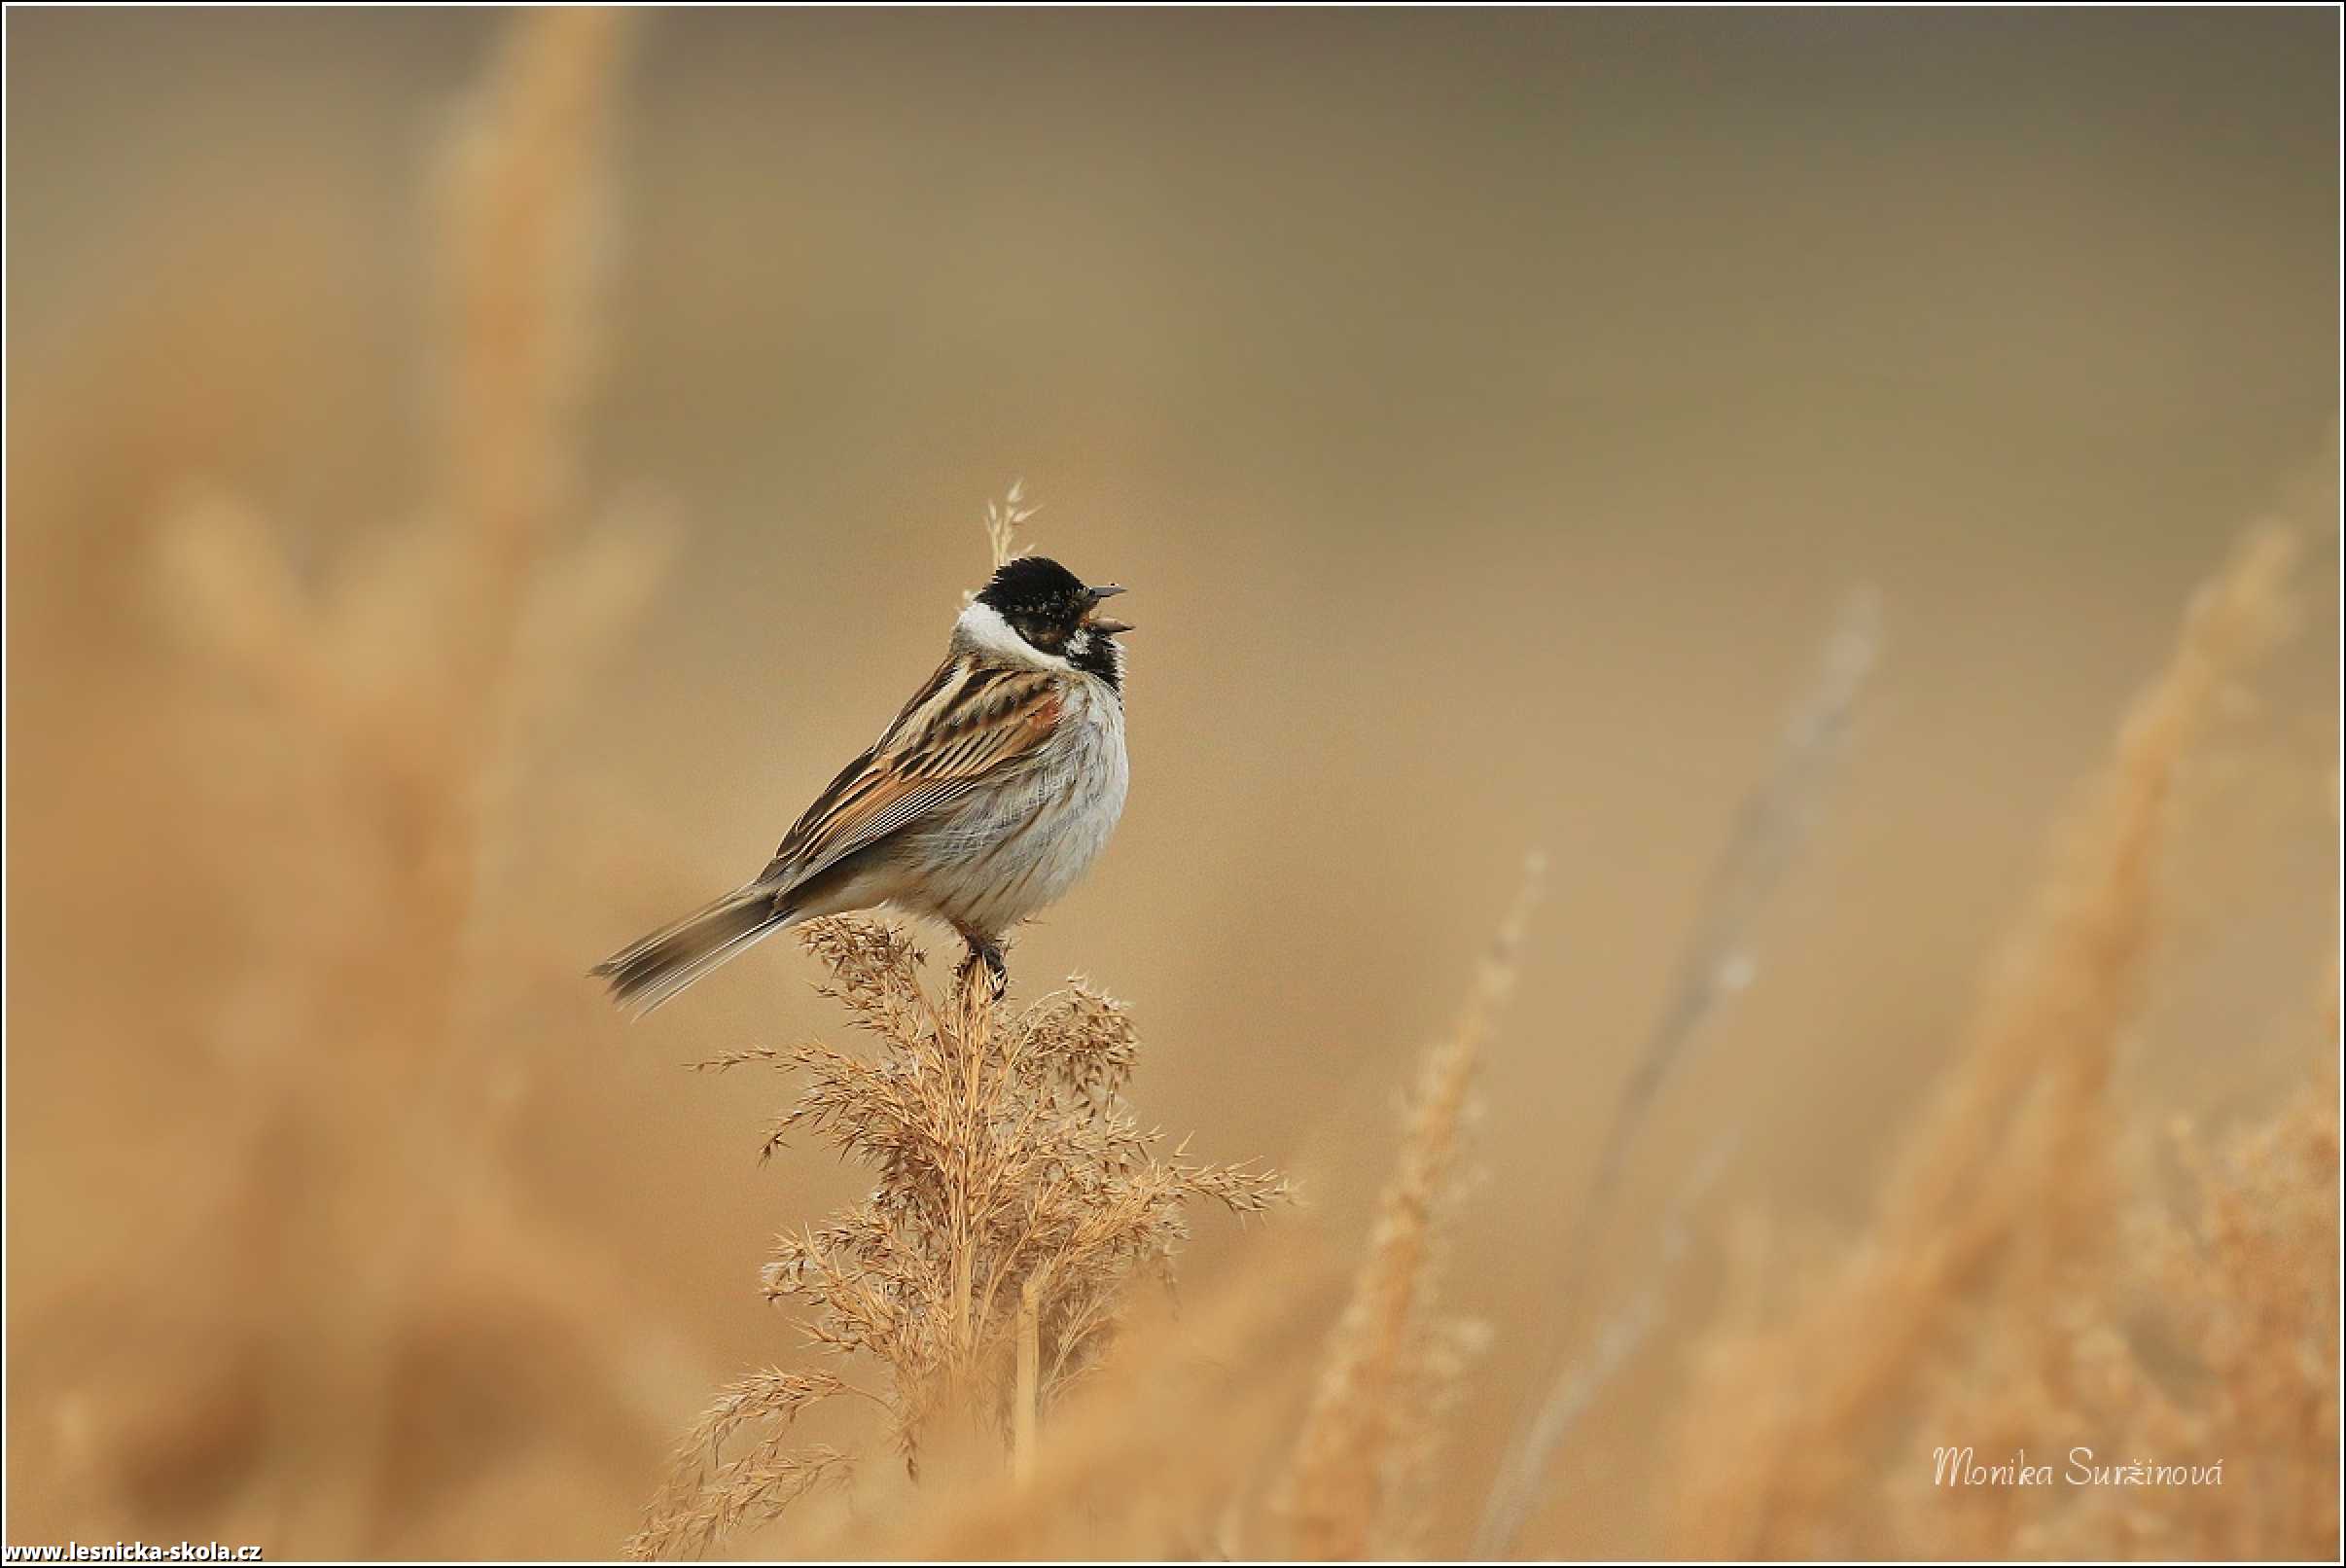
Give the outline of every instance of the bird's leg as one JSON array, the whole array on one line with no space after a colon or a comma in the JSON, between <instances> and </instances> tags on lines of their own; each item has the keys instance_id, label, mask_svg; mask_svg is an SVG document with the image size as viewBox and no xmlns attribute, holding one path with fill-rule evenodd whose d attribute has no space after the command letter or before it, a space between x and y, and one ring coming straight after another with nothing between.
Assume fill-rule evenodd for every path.
<instances>
[{"instance_id":1,"label":"bird's leg","mask_svg":"<svg viewBox=\"0 0 2346 1568\"><path fill-rule=\"evenodd\" d=\"M1007 994L1008 981L1007 967L1003 949L997 941L983 934L965 929L960 932L970 951L958 971L965 978L981 962L987 971L989 994L994 1002L1001 1002Z\"/></svg>"}]
</instances>

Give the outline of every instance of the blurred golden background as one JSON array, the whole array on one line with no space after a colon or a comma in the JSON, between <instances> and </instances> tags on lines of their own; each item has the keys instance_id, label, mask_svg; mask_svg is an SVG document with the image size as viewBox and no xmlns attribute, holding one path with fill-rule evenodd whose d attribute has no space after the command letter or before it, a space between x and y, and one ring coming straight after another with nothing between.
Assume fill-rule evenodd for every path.
<instances>
[{"instance_id":1,"label":"blurred golden background","mask_svg":"<svg viewBox=\"0 0 2346 1568\"><path fill-rule=\"evenodd\" d=\"M1720 850L1851 587L1877 589L1884 648L1812 837L1758 929L1759 979L1707 1028L1630 1157L1584 1318L1628 1291L1689 1161L1734 1135L1665 1322L1567 1442L1523 1547L1567 1555L1681 1550L1676 1430L1738 1222L1805 1258L1855 1232L2043 865L2043 843L2243 523L2279 508L2306 521L2293 638L2178 776L2179 830L2113 1096L2145 1136L2182 1113L2220 1132L2273 1113L2335 1020L2335 491L2336 399L2336 18L2324 13L662 13L569 55L503 45L497 13L37 12L8 18L8 1540L257 1540L283 1553L608 1554L632 1529L666 1450L720 1381L800 1353L755 1282L767 1238L856 1194L862 1178L816 1147L755 1163L780 1087L679 1070L719 1051L837 1032L802 954L773 944L629 1028L582 973L622 941L752 873L797 811L933 665L959 595L986 570L983 502L1024 478L1035 548L1130 588L1132 800L1110 854L1013 954L1021 986L1081 970L1134 1006L1143 1119L1297 1173L1306 1208L1256 1231L1201 1217L1184 1294L1246 1274L1287 1232L1355 1255L1421 1047L1443 1032L1532 846L1551 872L1497 1037L1443 1298L1489 1326L1425 1508L1434 1550L1465 1551L1526 1382L1549 1362L1568 1225ZM2298 1457L2334 1468L2335 1401ZM746 1549L800 1552L786 1522Z\"/></svg>"}]
</instances>

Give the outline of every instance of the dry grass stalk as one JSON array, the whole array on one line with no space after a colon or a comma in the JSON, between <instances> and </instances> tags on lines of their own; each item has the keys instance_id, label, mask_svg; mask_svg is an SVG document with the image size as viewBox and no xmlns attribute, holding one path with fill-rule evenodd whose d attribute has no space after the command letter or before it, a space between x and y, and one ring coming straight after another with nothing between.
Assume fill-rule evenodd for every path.
<instances>
[{"instance_id":1,"label":"dry grass stalk","mask_svg":"<svg viewBox=\"0 0 2346 1568\"><path fill-rule=\"evenodd\" d=\"M1648 1115L1662 1087L1718 1008L1752 982L1757 971L1755 944L1761 915L1809 837L1880 648L1880 607L1870 588L1854 591L1840 608L1812 680L1781 731L1775 766L1744 801L1718 861L1657 1021L1636 1057L1565 1241L1550 1369L1535 1389L1486 1501L1475 1546L1479 1555L1501 1556L1512 1550L1563 1437L1602 1382L1650 1333L1660 1303L1640 1295L1608 1325L1589 1361L1579 1352L1578 1327L1588 1285L1589 1252Z\"/></svg>"},{"instance_id":2,"label":"dry grass stalk","mask_svg":"<svg viewBox=\"0 0 2346 1568\"><path fill-rule=\"evenodd\" d=\"M1514 985L1521 944L1539 889L1543 865L1536 856L1526 866L1523 887L1479 968L1457 1024L1425 1056L1406 1122L1397 1169L1385 1189L1349 1304L1330 1339L1312 1407L1291 1459L1280 1503L1294 1556L1341 1560L1409 1550L1412 1544L1414 1503L1440 1431L1439 1411L1462 1371L1461 1327L1442 1321L1437 1293L1444 1235L1454 1208L1473 1091L1486 1043Z\"/></svg>"},{"instance_id":3,"label":"dry grass stalk","mask_svg":"<svg viewBox=\"0 0 2346 1568\"><path fill-rule=\"evenodd\" d=\"M1021 1285L1016 1328L1014 1378L1013 1396L1012 1464L1013 1477L1022 1486L1032 1481L1035 1469L1041 1399L1041 1363L1040 1340L1041 1279L1031 1274Z\"/></svg>"},{"instance_id":4,"label":"dry grass stalk","mask_svg":"<svg viewBox=\"0 0 2346 1568\"><path fill-rule=\"evenodd\" d=\"M1577 1229L1583 1241L1590 1217L1602 1211L1656 1095L1720 1005L1751 984L1757 974L1756 941L1761 915L1808 839L1881 648L1880 608L1875 592L1869 587L1853 591L1838 612L1811 682L1780 733L1776 765L1743 802L1705 890L1694 928L1681 953L1660 1017L1639 1052L1605 1138Z\"/></svg>"},{"instance_id":5,"label":"dry grass stalk","mask_svg":"<svg viewBox=\"0 0 2346 1568\"><path fill-rule=\"evenodd\" d=\"M1027 504L1022 479L1013 481L1001 501L988 500L986 507L986 522L992 564L996 569L1024 553L1025 548L1017 538L1017 529L1040 511L1040 506Z\"/></svg>"},{"instance_id":6,"label":"dry grass stalk","mask_svg":"<svg viewBox=\"0 0 2346 1568\"><path fill-rule=\"evenodd\" d=\"M915 1474L932 1443L949 1449L972 1428L1000 1447L1097 1367L1123 1315L1131 1284L1146 1273L1168 1280L1191 1203L1213 1202L1243 1218L1284 1200L1288 1184L1276 1171L1194 1162L1133 1121L1123 1099L1138 1043L1124 1008L1080 980L1005 1019L965 967L945 997L932 997L923 980L924 957L899 926L867 919L831 919L801 927L801 942L830 973L824 987L879 1045L871 1058L820 1044L734 1053L703 1065L720 1069L761 1060L802 1076L803 1087L767 1141L768 1152L794 1133L814 1133L874 1172L872 1195L819 1228L783 1234L764 1274L768 1298L800 1307L810 1345L879 1371L885 1383L868 1390L841 1377L793 1383L788 1401L743 1401L737 1384L703 1420L629 1549L638 1557L699 1550L743 1517L767 1517L798 1492L800 1460L778 1445L805 1403L856 1392L884 1410L889 1439ZM760 1436L751 1459L727 1461L716 1450L749 1428Z\"/></svg>"},{"instance_id":7,"label":"dry grass stalk","mask_svg":"<svg viewBox=\"0 0 2346 1568\"><path fill-rule=\"evenodd\" d=\"M2157 906L2156 871L2176 771L2234 681L2254 664L2287 622L2282 606L2295 545L2285 531L2258 532L2192 603L2173 660L2125 719L2109 772L2056 842L2053 868L2019 939L2008 953L1937 1104L1886 1181L1869 1235L1788 1324L1721 1345L1694 1399L1681 1514L1684 1550L1694 1555L1796 1554L1847 1549L1846 1534L1866 1515L1852 1505L1893 1443L1883 1441L1894 1404L1942 1356L1960 1305L1978 1301L2004 1265L2034 1262L2034 1278L2075 1278L2087 1260L2102 1258L2110 1128L2103 1095L2118 1042L2133 1013Z\"/></svg>"}]
</instances>

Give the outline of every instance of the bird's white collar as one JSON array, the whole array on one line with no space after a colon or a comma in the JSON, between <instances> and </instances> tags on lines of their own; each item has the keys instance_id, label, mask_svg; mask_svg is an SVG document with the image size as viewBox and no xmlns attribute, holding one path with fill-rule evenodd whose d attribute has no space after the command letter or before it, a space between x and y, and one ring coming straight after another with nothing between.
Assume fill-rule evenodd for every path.
<instances>
[{"instance_id":1,"label":"bird's white collar","mask_svg":"<svg viewBox=\"0 0 2346 1568\"><path fill-rule=\"evenodd\" d=\"M992 606L973 601L961 612L956 624L955 640L999 661L1059 673L1076 673L1075 666L1066 659L1033 647Z\"/></svg>"}]
</instances>

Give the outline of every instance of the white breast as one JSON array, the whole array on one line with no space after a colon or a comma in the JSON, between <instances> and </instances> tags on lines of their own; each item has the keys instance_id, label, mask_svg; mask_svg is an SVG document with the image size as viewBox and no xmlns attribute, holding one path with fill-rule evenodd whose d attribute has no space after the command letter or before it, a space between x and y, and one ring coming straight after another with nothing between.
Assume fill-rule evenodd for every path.
<instances>
[{"instance_id":1,"label":"white breast","mask_svg":"<svg viewBox=\"0 0 2346 1568\"><path fill-rule=\"evenodd\" d=\"M918 830L918 846L906 860L917 866L916 880L895 903L996 937L1067 893L1104 848L1121 814L1129 781L1122 708L1115 691L1094 677L1066 665L1066 696L1059 724L1038 757L1012 781L979 790ZM1029 649L1031 662L1049 658Z\"/></svg>"}]
</instances>

